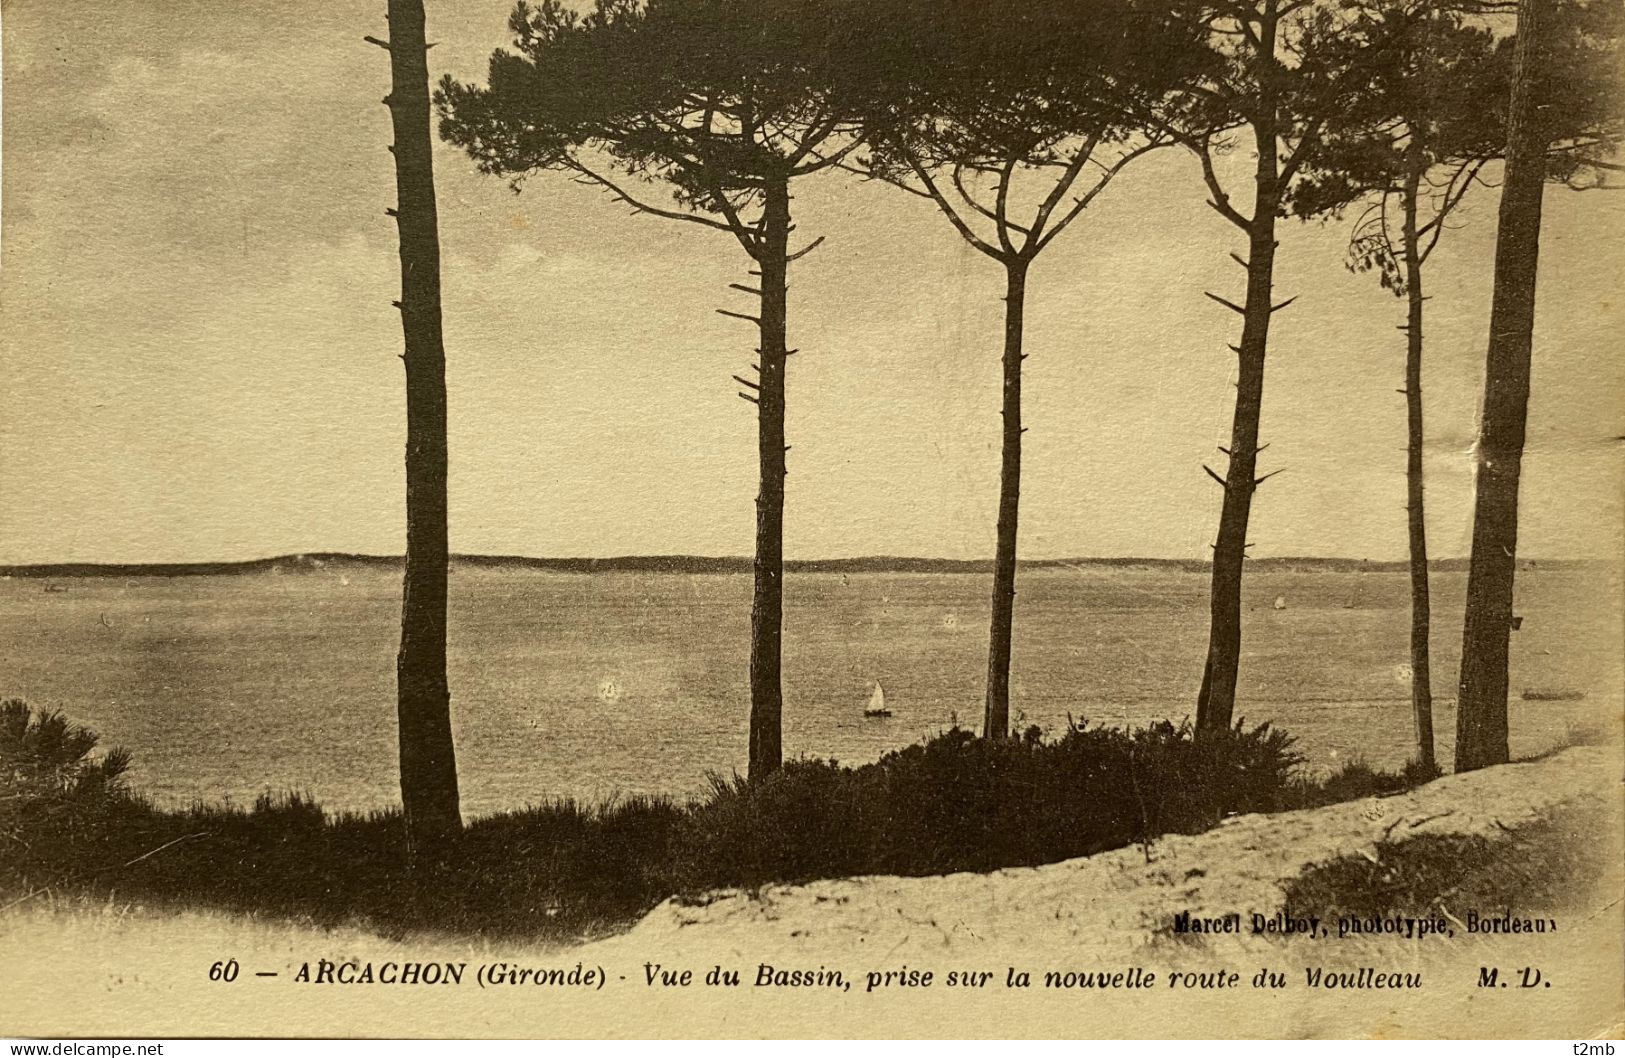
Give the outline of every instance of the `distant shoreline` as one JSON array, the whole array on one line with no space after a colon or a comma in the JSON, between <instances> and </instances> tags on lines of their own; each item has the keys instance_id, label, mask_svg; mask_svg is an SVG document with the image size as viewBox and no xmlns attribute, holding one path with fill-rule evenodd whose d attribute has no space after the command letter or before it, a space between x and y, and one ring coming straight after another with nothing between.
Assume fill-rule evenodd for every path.
<instances>
[{"instance_id":1,"label":"distant shoreline","mask_svg":"<svg viewBox=\"0 0 1625 1058\"><path fill-rule=\"evenodd\" d=\"M316 552L228 562L140 563L65 563L0 565L0 576L11 578L173 577L305 574L338 569L400 569L401 557L327 552ZM507 569L562 573L645 572L700 574L738 574L751 572L751 559L743 556L654 555L593 558L546 558L488 555L453 555L452 569ZM992 561L888 556L785 561L787 573L902 573L991 574ZM1208 561L1166 558L1070 558L1021 560L1022 569L1152 569L1194 573L1209 571ZM1250 560L1250 566L1256 570L1396 573L1408 570L1406 561L1311 557L1273 557ZM1519 559L1519 569L1575 570L1610 567L1605 559ZM1465 573L1469 561L1463 557L1431 560L1428 567L1435 572Z\"/></svg>"}]
</instances>

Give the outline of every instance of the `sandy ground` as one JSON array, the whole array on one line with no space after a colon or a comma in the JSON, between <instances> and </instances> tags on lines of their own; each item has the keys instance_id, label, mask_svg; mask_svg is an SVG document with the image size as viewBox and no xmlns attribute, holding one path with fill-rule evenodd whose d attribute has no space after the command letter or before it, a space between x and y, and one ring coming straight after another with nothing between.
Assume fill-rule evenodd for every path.
<instances>
[{"instance_id":1,"label":"sandy ground","mask_svg":"<svg viewBox=\"0 0 1625 1058\"><path fill-rule=\"evenodd\" d=\"M1543 760L1448 777L1404 795L1271 816L1235 817L1210 832L1037 868L917 879L870 877L713 895L697 903L663 903L627 934L566 951L428 938L397 944L355 931L328 931L208 914L160 915L133 908L25 908L0 917L0 1033L36 1035L843 1036L1425 1036L1582 1037L1617 1033L1625 1016L1621 876L1600 879L1584 909L1556 917L1556 932L1511 936L1466 933L1468 912L1537 916L1541 908L1450 908L1455 937L1341 939L1331 936L1252 934L1250 915L1282 912L1283 886L1307 867L1348 855L1378 856L1380 843L1431 834L1497 834L1569 808L1600 807L1614 824L1595 838L1619 848L1624 807L1620 748L1579 747ZM461 986L303 983L300 968L319 978L322 961L385 964L432 960L466 964ZM484 984L491 966L594 971L604 978L587 985ZM1241 915L1242 933L1171 937L1173 917L1184 910L1199 916ZM1093 971L1119 976L1117 987L1046 986L1044 974ZM808 974L811 987L758 985L763 966ZM1365 973L1366 987L1313 987L1309 973ZM1369 987L1376 975L1419 974L1415 988ZM241 975L233 982L210 982L211 965L236 958ZM732 970L740 984L706 983L712 972ZM1490 967L1498 972L1493 987L1479 983Z\"/></svg>"}]
</instances>

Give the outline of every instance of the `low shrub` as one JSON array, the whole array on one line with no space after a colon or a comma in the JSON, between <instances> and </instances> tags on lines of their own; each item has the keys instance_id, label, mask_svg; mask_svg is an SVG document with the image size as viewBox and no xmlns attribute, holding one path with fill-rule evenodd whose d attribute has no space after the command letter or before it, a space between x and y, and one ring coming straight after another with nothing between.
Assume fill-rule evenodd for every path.
<instances>
[{"instance_id":1,"label":"low shrub","mask_svg":"<svg viewBox=\"0 0 1625 1058\"><path fill-rule=\"evenodd\" d=\"M1322 777L1295 776L1282 791L1281 808L1308 808L1374 796L1386 796L1414 788L1439 777L1442 771L1436 766L1425 765L1413 757L1397 772L1385 772L1373 768L1362 759L1356 758L1344 763L1337 771Z\"/></svg>"},{"instance_id":2,"label":"low shrub","mask_svg":"<svg viewBox=\"0 0 1625 1058\"><path fill-rule=\"evenodd\" d=\"M1291 750L1291 738L1265 724L1249 730L1242 726L1198 740L1190 725L1161 722L1131 731L1075 724L1057 739L1045 742L1034 728L1018 739L989 741L958 728L853 769L818 760L791 762L763 782L715 781L711 799L690 809L683 821L676 876L687 886L745 885L867 873L918 875L1040 864L1116 848L1172 832L1189 833L1206 829L1228 814L1278 809L1299 759Z\"/></svg>"},{"instance_id":3,"label":"low shrub","mask_svg":"<svg viewBox=\"0 0 1625 1058\"><path fill-rule=\"evenodd\" d=\"M1467 911L1532 915L1576 910L1597 899L1619 868L1618 837L1598 837L1616 832L1603 797L1559 807L1549 816L1489 835L1428 835L1379 843L1375 856L1352 855L1309 868L1285 887L1283 906L1298 914L1314 914L1329 922L1340 917L1439 916L1460 921Z\"/></svg>"},{"instance_id":4,"label":"low shrub","mask_svg":"<svg viewBox=\"0 0 1625 1058\"><path fill-rule=\"evenodd\" d=\"M576 939L620 927L668 896L716 886L745 886L872 873L920 875L1040 864L1208 828L1229 814L1293 808L1408 780L1363 769L1316 783L1298 779L1291 738L1266 724L1195 738L1190 724L1155 723L1132 731L1076 724L1048 741L1034 727L1017 739L988 741L956 728L856 768L818 760L793 761L760 783L714 776L711 794L685 805L659 798L634 798L595 807L563 799L470 822L442 868L408 864L400 812L327 815L307 796L263 796L253 805L161 810L123 788L128 756L117 751L93 758L96 735L53 714L33 714L19 702L0 710L0 844L0 905L65 889L160 906L206 906L332 925L354 923L393 936L421 930Z\"/></svg>"},{"instance_id":5,"label":"low shrub","mask_svg":"<svg viewBox=\"0 0 1625 1058\"><path fill-rule=\"evenodd\" d=\"M20 699L0 701L0 860L17 873L42 857L72 864L94 862L123 827L123 809L129 800L123 779L131 757L118 748L98 758L91 755L99 740L96 733L51 710L36 712Z\"/></svg>"}]
</instances>

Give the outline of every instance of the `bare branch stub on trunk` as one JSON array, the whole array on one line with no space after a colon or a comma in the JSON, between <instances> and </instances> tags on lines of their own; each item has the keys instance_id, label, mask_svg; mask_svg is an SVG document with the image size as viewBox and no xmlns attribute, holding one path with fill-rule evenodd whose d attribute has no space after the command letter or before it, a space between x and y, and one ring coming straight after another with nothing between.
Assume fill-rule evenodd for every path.
<instances>
[{"instance_id":1,"label":"bare branch stub on trunk","mask_svg":"<svg viewBox=\"0 0 1625 1058\"><path fill-rule=\"evenodd\" d=\"M1439 230L1460 196L1429 194L1432 173L1482 164L1498 137L1481 99L1494 95L1503 74L1494 62L1494 35L1427 0L1365 0L1329 48L1346 50L1350 64L1366 59L1366 90L1322 126L1322 147L1304 168L1289 205L1299 217L1338 216L1352 206L1361 206L1350 236L1348 264L1353 271L1376 271L1383 287L1406 298L1404 385L1399 391L1407 401L1406 499L1411 601L1410 663L1412 707L1417 761L1427 770L1435 769L1430 642L1431 607L1426 539L1422 362L1424 327L1423 263L1428 251L1422 240L1428 229Z\"/></svg>"},{"instance_id":2,"label":"bare branch stub on trunk","mask_svg":"<svg viewBox=\"0 0 1625 1058\"><path fill-rule=\"evenodd\" d=\"M1197 707L1197 732L1229 728L1233 713L1241 644L1241 582L1252 496L1256 486L1256 466L1276 245L1274 229L1280 201L1282 140L1291 126L1283 127L1281 100L1284 66L1277 49L1282 17L1278 0L1262 0L1257 4L1227 9L1214 27L1233 22L1238 34L1222 52L1212 85L1203 85L1199 100L1222 104L1245 92L1249 100L1228 123L1246 122L1256 152L1251 216L1237 208L1222 183L1214 159L1216 141L1210 135L1185 140L1196 153L1211 196L1208 204L1247 238L1245 294L1241 305L1208 291L1205 295L1242 316L1242 336L1234 347L1238 365L1233 423L1226 451L1228 467L1221 479L1221 512L1217 537L1212 547L1209 645ZM1223 126L1229 105L1218 105L1213 124Z\"/></svg>"},{"instance_id":3,"label":"bare branch stub on trunk","mask_svg":"<svg viewBox=\"0 0 1625 1058\"><path fill-rule=\"evenodd\" d=\"M1375 272L1382 286L1406 301L1404 383L1397 391L1407 402L1406 501L1411 590L1411 683L1417 759L1426 769L1436 768L1432 708L1431 619L1424 479L1423 363L1425 323L1424 266L1463 199L1481 181L1483 167L1506 154L1505 108L1485 102L1508 97L1515 41L1485 13L1431 0L1359 0L1333 48L1370 55L1364 86L1322 129L1323 147L1308 164L1293 191L1290 208L1301 218L1353 215L1348 254L1350 270ZM1542 109L1552 179L1572 183L1618 140L1618 110L1609 104L1612 58L1617 58L1620 20L1589 3L1560 0L1553 12L1562 26L1553 36L1561 43L1544 64L1543 98L1557 102Z\"/></svg>"},{"instance_id":4,"label":"bare branch stub on trunk","mask_svg":"<svg viewBox=\"0 0 1625 1058\"><path fill-rule=\"evenodd\" d=\"M1253 498L1258 487L1280 470L1258 473L1266 362L1272 317L1296 299L1273 300L1278 221L1287 209L1296 183L1324 146L1327 119L1345 105L1366 55L1356 48L1335 47L1345 27L1339 7L1314 0L1239 0L1199 6L1209 19L1211 59L1202 76L1186 89L1185 127L1176 134L1195 155L1209 195L1208 204L1247 241L1245 253L1229 253L1245 272L1245 288L1240 303L1210 291L1206 296L1241 316L1241 338L1229 347L1236 355L1235 401L1228 443L1219 447L1229 460L1224 474L1202 467L1223 484L1218 529L1212 548L1208 649L1197 704L1198 737L1229 729L1234 719L1243 634L1241 595ZM1245 140L1254 158L1248 189L1251 207L1240 206L1225 184L1231 175L1220 159L1237 140Z\"/></svg>"},{"instance_id":5,"label":"bare branch stub on trunk","mask_svg":"<svg viewBox=\"0 0 1625 1058\"><path fill-rule=\"evenodd\" d=\"M1173 144L1165 107L1199 51L1200 27L1195 21L1155 17L1127 1L1072 6L1031 0L995 5L975 0L881 0L862 9L867 29L854 35L848 88L864 121L869 151L843 166L927 200L966 242L1004 270L1004 331L1000 358L1000 473L983 734L993 739L1008 736L1023 436L1022 373L1029 272L1042 250L1071 225L1126 166L1153 150Z\"/></svg>"},{"instance_id":6,"label":"bare branch stub on trunk","mask_svg":"<svg viewBox=\"0 0 1625 1058\"><path fill-rule=\"evenodd\" d=\"M461 827L459 792L450 719L450 696L446 668L448 541L447 514L447 410L441 312L438 222L433 179L425 18L422 0L388 0L389 41L375 41L391 55L392 88L385 101L392 115L398 200L394 212L399 233L401 296L397 303L402 319L407 400L406 485L407 532L400 645L397 662L400 781L408 839L414 859L439 859Z\"/></svg>"},{"instance_id":7,"label":"bare branch stub on trunk","mask_svg":"<svg viewBox=\"0 0 1625 1058\"><path fill-rule=\"evenodd\" d=\"M731 286L758 299L757 311L716 310L757 327L755 380L736 393L756 408L758 445L749 686L749 776L759 780L782 763L783 528L787 469L785 436L789 266L822 240L793 248L792 188L795 181L838 165L859 142L859 132L836 101L834 65L839 61L827 25L794 4L765 4L734 0L656 0L634 6L606 0L584 16L558 5L519 5L511 21L513 49L493 55L486 87L443 81L438 97L444 137L467 150L483 170L517 179L541 170L563 171L640 213L726 232L743 248L758 284Z\"/></svg>"}]
</instances>

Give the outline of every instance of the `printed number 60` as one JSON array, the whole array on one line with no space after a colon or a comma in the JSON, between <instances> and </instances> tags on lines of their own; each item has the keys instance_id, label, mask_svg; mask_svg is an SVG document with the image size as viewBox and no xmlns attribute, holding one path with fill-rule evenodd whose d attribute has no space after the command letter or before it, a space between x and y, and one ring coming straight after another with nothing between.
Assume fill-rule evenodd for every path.
<instances>
[{"instance_id":1,"label":"printed number 60","mask_svg":"<svg viewBox=\"0 0 1625 1058\"><path fill-rule=\"evenodd\" d=\"M229 959L222 962L216 962L209 969L209 979L213 981L233 982L237 977L239 972L239 965L235 959Z\"/></svg>"}]
</instances>

